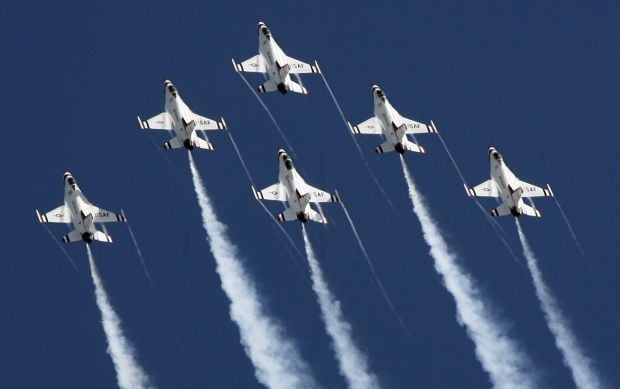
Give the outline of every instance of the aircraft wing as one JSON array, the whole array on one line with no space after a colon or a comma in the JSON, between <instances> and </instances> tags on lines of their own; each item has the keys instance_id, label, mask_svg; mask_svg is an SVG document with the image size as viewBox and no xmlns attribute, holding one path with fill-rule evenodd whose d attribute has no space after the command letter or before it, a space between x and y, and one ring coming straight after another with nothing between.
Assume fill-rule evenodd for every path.
<instances>
[{"instance_id":1,"label":"aircraft wing","mask_svg":"<svg viewBox=\"0 0 620 389\"><path fill-rule=\"evenodd\" d=\"M478 185L473 188L468 188L465 186L466 191L469 196L492 197L499 197L499 191L497 186L495 182L491 179L490 179Z\"/></svg>"},{"instance_id":2,"label":"aircraft wing","mask_svg":"<svg viewBox=\"0 0 620 389\"><path fill-rule=\"evenodd\" d=\"M353 134L368 134L379 135L384 133L380 120L374 116L369 119L355 126L351 126L350 122L348 124L349 128Z\"/></svg>"},{"instance_id":3,"label":"aircraft wing","mask_svg":"<svg viewBox=\"0 0 620 389\"><path fill-rule=\"evenodd\" d=\"M124 214L117 214L113 212L103 209L93 205L90 205L91 210L93 215L93 222L97 223L116 222L126 222L126 218L125 218Z\"/></svg>"},{"instance_id":4,"label":"aircraft wing","mask_svg":"<svg viewBox=\"0 0 620 389\"><path fill-rule=\"evenodd\" d=\"M256 55L240 63L236 63L233 59L233 63L237 72L252 72L267 73L267 68L266 63L263 57L259 54Z\"/></svg>"},{"instance_id":5,"label":"aircraft wing","mask_svg":"<svg viewBox=\"0 0 620 389\"><path fill-rule=\"evenodd\" d=\"M402 124L406 125L406 134L430 133L436 133L437 131L434 126L418 122L411 119L406 118L402 117Z\"/></svg>"},{"instance_id":6,"label":"aircraft wing","mask_svg":"<svg viewBox=\"0 0 620 389\"><path fill-rule=\"evenodd\" d=\"M328 202L333 202L337 203L341 201L338 195L334 195L330 193L317 188L310 185L306 184L307 194L309 194L310 198L309 202L317 203Z\"/></svg>"},{"instance_id":7,"label":"aircraft wing","mask_svg":"<svg viewBox=\"0 0 620 389\"><path fill-rule=\"evenodd\" d=\"M70 212L64 204L44 214L40 214L40 212L36 209L36 213L40 222L43 223L49 222L52 223L70 223L71 221Z\"/></svg>"},{"instance_id":8,"label":"aircraft wing","mask_svg":"<svg viewBox=\"0 0 620 389\"><path fill-rule=\"evenodd\" d=\"M261 200L274 200L283 202L287 200L287 196L285 187L279 182L278 182L263 189L257 192L253 186L252 190L256 199Z\"/></svg>"},{"instance_id":9,"label":"aircraft wing","mask_svg":"<svg viewBox=\"0 0 620 389\"><path fill-rule=\"evenodd\" d=\"M224 120L218 121L213 120L203 116L194 113L194 119L196 123L195 130L220 130L226 128L226 124Z\"/></svg>"},{"instance_id":10,"label":"aircraft wing","mask_svg":"<svg viewBox=\"0 0 620 389\"><path fill-rule=\"evenodd\" d=\"M140 125L141 129L150 130L148 129L157 130L163 130L172 131L172 122L170 117L167 112L163 112L146 120L142 120L138 115L138 121Z\"/></svg>"},{"instance_id":11,"label":"aircraft wing","mask_svg":"<svg viewBox=\"0 0 620 389\"><path fill-rule=\"evenodd\" d=\"M548 184L546 188L542 188L528 183L523 181L519 181L521 188L523 188L523 197L553 197L554 195L549 185Z\"/></svg>"},{"instance_id":12,"label":"aircraft wing","mask_svg":"<svg viewBox=\"0 0 620 389\"><path fill-rule=\"evenodd\" d=\"M318 65L315 60L315 65L311 65L304 62L291 57L286 56L286 62L290 67L289 73L295 73L299 74L308 73L322 73Z\"/></svg>"}]
</instances>

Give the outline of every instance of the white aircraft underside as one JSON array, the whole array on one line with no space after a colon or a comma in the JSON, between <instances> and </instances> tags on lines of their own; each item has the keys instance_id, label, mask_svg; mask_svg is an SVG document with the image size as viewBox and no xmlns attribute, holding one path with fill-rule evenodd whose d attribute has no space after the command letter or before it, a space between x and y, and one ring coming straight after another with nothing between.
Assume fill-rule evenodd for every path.
<instances>
[{"instance_id":1,"label":"white aircraft underside","mask_svg":"<svg viewBox=\"0 0 620 389\"><path fill-rule=\"evenodd\" d=\"M197 131L222 130L227 127L223 118L219 122L194 113L190 109L180 96L175 86L168 80L164 80L165 102L165 111L147 120L142 120L138 115L138 121L142 129L149 130L159 130L174 131L175 137L164 144L164 149L174 149L184 147L191 151L195 147L208 150L213 150L214 146L205 135L205 139L199 137Z\"/></svg>"},{"instance_id":2,"label":"white aircraft underside","mask_svg":"<svg viewBox=\"0 0 620 389\"><path fill-rule=\"evenodd\" d=\"M279 162L279 181L259 191L252 187L253 192L257 200L274 200L288 203L288 207L284 212L277 215L279 221L287 221L298 220L305 223L308 219L320 223L327 223L327 219L318 212L311 208L310 203L333 202L340 202L339 196L323 191L308 184L304 180L297 172L292 163L291 159L283 149L278 150Z\"/></svg>"},{"instance_id":3,"label":"white aircraft underside","mask_svg":"<svg viewBox=\"0 0 620 389\"><path fill-rule=\"evenodd\" d=\"M502 204L491 211L491 215L496 216L502 216L511 214L517 217L523 214L535 217L542 217L542 213L538 210L524 203L523 198L540 197L550 197L554 196L549 184L545 189L526 182L519 180L510 169L506 166L500 153L494 147L489 147L489 156L491 168L491 179L488 180L472 188L465 187L467 194L470 196L493 197L501 199Z\"/></svg>"},{"instance_id":4,"label":"white aircraft underside","mask_svg":"<svg viewBox=\"0 0 620 389\"><path fill-rule=\"evenodd\" d=\"M267 81L258 87L258 91L263 93L267 92L278 91L284 94L290 91L298 93L307 94L308 90L301 85L291 80L290 74L317 73L321 72L317 62L311 65L291 57L287 56L274 39L270 31L264 23L259 20L258 24L259 50L258 54L240 63L233 62L236 71L241 72L255 72L267 74L269 78Z\"/></svg>"},{"instance_id":5,"label":"white aircraft underside","mask_svg":"<svg viewBox=\"0 0 620 389\"><path fill-rule=\"evenodd\" d=\"M361 134L384 135L386 140L379 146L375 148L375 152L380 153L395 151L402 154L406 151L425 153L424 148L408 139L407 134L413 134L436 133L437 131L433 122L429 125L401 116L395 108L390 103L384 93L377 85L373 85L372 90L374 105L374 116L367 120L355 126L348 123L350 131L354 134Z\"/></svg>"},{"instance_id":6,"label":"white aircraft underside","mask_svg":"<svg viewBox=\"0 0 620 389\"><path fill-rule=\"evenodd\" d=\"M38 218L41 223L60 223L73 224L73 230L68 234L63 236L62 240L66 243L70 242L83 241L90 243L96 240L98 241L112 243L114 239L109 235L96 229L95 223L122 222L126 221L124 214L118 214L98 207L89 202L78 186L74 178L69 172L65 172L64 177L65 189L64 204L44 214L36 210Z\"/></svg>"}]
</instances>

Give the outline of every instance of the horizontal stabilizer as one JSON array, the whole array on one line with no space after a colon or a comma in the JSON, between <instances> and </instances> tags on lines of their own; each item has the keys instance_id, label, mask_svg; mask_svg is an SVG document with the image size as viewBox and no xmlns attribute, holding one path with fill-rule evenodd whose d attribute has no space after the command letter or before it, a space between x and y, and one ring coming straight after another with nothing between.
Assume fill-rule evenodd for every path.
<instances>
[{"instance_id":1,"label":"horizontal stabilizer","mask_svg":"<svg viewBox=\"0 0 620 389\"><path fill-rule=\"evenodd\" d=\"M530 206L525 204L523 204L521 208L521 213L528 216L537 217L542 217L542 215L541 211L537 210Z\"/></svg>"},{"instance_id":2,"label":"horizontal stabilizer","mask_svg":"<svg viewBox=\"0 0 620 389\"><path fill-rule=\"evenodd\" d=\"M191 144L195 147L208 150L214 150L214 145L211 143L198 137L195 137L191 142Z\"/></svg>"},{"instance_id":3,"label":"horizontal stabilizer","mask_svg":"<svg viewBox=\"0 0 620 389\"><path fill-rule=\"evenodd\" d=\"M297 215L291 208L287 208L283 213L278 214L276 218L281 222L298 220Z\"/></svg>"},{"instance_id":4,"label":"horizontal stabilizer","mask_svg":"<svg viewBox=\"0 0 620 389\"><path fill-rule=\"evenodd\" d=\"M69 233L70 234L65 235L61 238L63 242L67 243L81 241L83 240L82 236L76 231L74 230Z\"/></svg>"},{"instance_id":5,"label":"horizontal stabilizer","mask_svg":"<svg viewBox=\"0 0 620 389\"><path fill-rule=\"evenodd\" d=\"M169 141L164 143L164 148L167 150L181 148L185 146L183 144L178 137L174 137Z\"/></svg>"}]
</instances>

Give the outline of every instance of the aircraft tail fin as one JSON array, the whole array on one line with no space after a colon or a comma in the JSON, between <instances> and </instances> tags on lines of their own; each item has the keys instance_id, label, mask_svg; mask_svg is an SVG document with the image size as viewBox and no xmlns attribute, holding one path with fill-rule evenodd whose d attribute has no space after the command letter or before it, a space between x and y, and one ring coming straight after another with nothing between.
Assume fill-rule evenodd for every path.
<instances>
[{"instance_id":1,"label":"aircraft tail fin","mask_svg":"<svg viewBox=\"0 0 620 389\"><path fill-rule=\"evenodd\" d=\"M285 77L290 73L291 67L290 69L290 64L287 64L283 66L279 66L278 64L278 70L281 78L283 79L287 78Z\"/></svg>"}]
</instances>

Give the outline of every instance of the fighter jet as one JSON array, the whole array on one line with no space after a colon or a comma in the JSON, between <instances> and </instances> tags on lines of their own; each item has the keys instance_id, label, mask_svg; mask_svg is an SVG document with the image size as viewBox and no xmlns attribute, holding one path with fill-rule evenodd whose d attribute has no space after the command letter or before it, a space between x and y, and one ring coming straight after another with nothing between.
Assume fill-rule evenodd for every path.
<instances>
[{"instance_id":1,"label":"fighter jet","mask_svg":"<svg viewBox=\"0 0 620 389\"><path fill-rule=\"evenodd\" d=\"M165 101L165 111L147 120L143 120L138 116L138 121L141 128L147 130L163 130L170 131L174 130L176 136L164 144L164 149L174 149L184 147L189 150L193 150L196 147L213 151L214 147L208 140L198 137L197 130L221 130L227 128L223 117L219 122L194 113L191 110L183 100L175 87L171 81L165 79L164 83Z\"/></svg>"},{"instance_id":2,"label":"fighter jet","mask_svg":"<svg viewBox=\"0 0 620 389\"><path fill-rule=\"evenodd\" d=\"M406 134L433 133L438 131L431 120L431 125L424 124L404 117L399 114L389 102L383 90L376 84L371 86L374 103L374 116L354 127L348 122L349 130L354 134L362 134L385 135L386 141L374 149L376 153L383 153L393 151L402 154L406 151L425 153L425 149L407 138Z\"/></svg>"},{"instance_id":3,"label":"fighter jet","mask_svg":"<svg viewBox=\"0 0 620 389\"><path fill-rule=\"evenodd\" d=\"M65 243L83 240L89 244L96 240L103 242L113 243L113 238L105 233L97 230L94 223L120 222L127 222L123 213L119 214L99 208L88 201L78 186L76 181L70 172L64 172L64 179L65 191L64 200L64 204L44 214L36 210L37 217L41 223L60 223L73 224L74 228L68 235L64 235L62 239Z\"/></svg>"},{"instance_id":4,"label":"fighter jet","mask_svg":"<svg viewBox=\"0 0 620 389\"><path fill-rule=\"evenodd\" d=\"M289 91L305 94L309 93L306 88L291 80L290 74L315 73L320 73L321 71L316 61L311 65L286 55L277 43L265 23L259 20L258 25L259 47L259 54L248 59L240 63L236 63L234 59L232 61L236 71L241 72L252 72L265 73L269 75L269 80L258 87L258 91L263 93L277 90L283 94Z\"/></svg>"},{"instance_id":5,"label":"fighter jet","mask_svg":"<svg viewBox=\"0 0 620 389\"><path fill-rule=\"evenodd\" d=\"M498 207L491 211L491 215L496 217L511 214L517 217L523 214L528 216L541 217L542 213L538 210L524 203L523 197L541 197L545 196L550 197L554 196L550 186L543 188L519 180L510 169L506 166L500 153L493 147L489 147L488 151L489 155L492 178L472 188L465 187L468 196L494 197L502 199L503 203Z\"/></svg>"},{"instance_id":6,"label":"fighter jet","mask_svg":"<svg viewBox=\"0 0 620 389\"><path fill-rule=\"evenodd\" d=\"M326 192L307 184L294 167L291 159L282 148L278 152L280 172L279 170L279 182L258 191L253 187L251 188L257 200L275 200L283 202L288 202L289 207L284 212L277 215L277 219L282 222L287 221L298 220L303 223L309 220L320 223L327 223L327 219L323 217L320 213L312 209L309 203L333 202L340 202L339 197Z\"/></svg>"}]
</instances>

